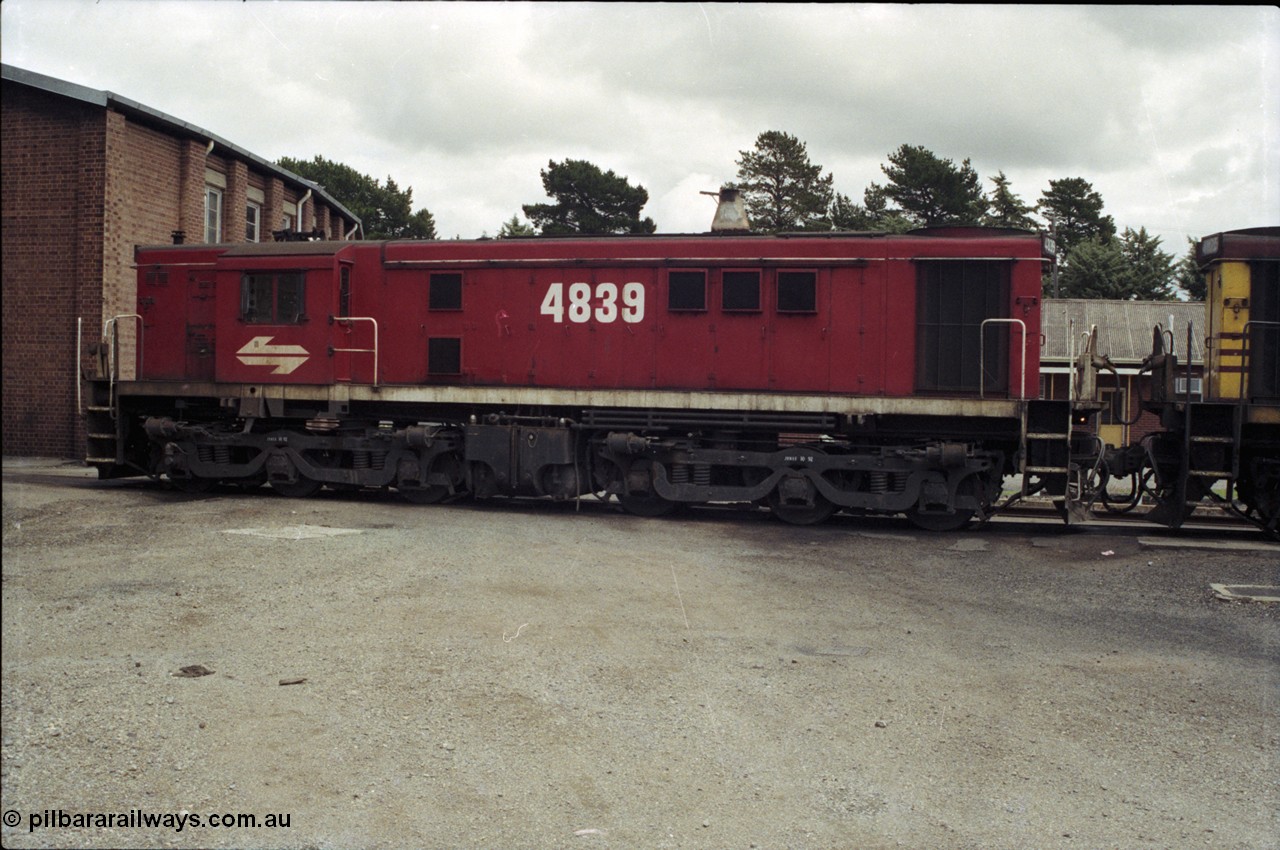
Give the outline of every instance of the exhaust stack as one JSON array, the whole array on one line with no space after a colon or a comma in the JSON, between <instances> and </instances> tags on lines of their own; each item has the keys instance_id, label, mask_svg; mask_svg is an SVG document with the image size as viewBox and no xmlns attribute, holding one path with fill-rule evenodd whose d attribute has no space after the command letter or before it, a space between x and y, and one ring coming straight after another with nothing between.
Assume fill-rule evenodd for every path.
<instances>
[{"instance_id":1,"label":"exhaust stack","mask_svg":"<svg viewBox=\"0 0 1280 850\"><path fill-rule=\"evenodd\" d=\"M725 187L717 192L705 192L701 193L718 198L718 203L711 227L711 233L746 233L750 231L750 227L740 189Z\"/></svg>"}]
</instances>

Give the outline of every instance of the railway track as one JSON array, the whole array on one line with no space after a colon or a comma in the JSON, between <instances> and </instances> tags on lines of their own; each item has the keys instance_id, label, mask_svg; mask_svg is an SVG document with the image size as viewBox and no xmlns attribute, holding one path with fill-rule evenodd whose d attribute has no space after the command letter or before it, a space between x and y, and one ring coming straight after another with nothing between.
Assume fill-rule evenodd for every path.
<instances>
[{"instance_id":1,"label":"railway track","mask_svg":"<svg viewBox=\"0 0 1280 850\"><path fill-rule=\"evenodd\" d=\"M1215 505L1205 505L1197 508L1194 514L1177 530L1172 530L1161 524L1149 522L1144 515L1150 508L1142 505L1128 512L1114 512L1103 509L1096 509L1091 512L1087 525L1102 527L1137 527L1149 529L1153 535L1182 531L1203 533L1208 532L1255 535L1263 539L1268 539L1267 533L1255 524L1246 521ZM1029 500L1014 505L1000 512L993 520L1007 519L1020 520L1041 520L1061 523L1060 515L1050 500Z\"/></svg>"}]
</instances>

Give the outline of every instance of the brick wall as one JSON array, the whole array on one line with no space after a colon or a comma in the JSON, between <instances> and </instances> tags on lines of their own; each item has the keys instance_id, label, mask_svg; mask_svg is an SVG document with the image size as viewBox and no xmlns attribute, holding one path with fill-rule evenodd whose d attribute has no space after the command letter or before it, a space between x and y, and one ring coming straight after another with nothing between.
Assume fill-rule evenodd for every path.
<instances>
[{"instance_id":1,"label":"brick wall","mask_svg":"<svg viewBox=\"0 0 1280 850\"><path fill-rule=\"evenodd\" d=\"M166 244L172 241L172 231L180 229L181 183L181 165L184 142L156 130L128 121L125 129L124 148L116 166L122 176L123 214L122 229L129 234L122 257L126 265L132 264L134 244ZM133 282L128 287L132 295ZM198 234L188 234L194 239Z\"/></svg>"},{"instance_id":2,"label":"brick wall","mask_svg":"<svg viewBox=\"0 0 1280 850\"><path fill-rule=\"evenodd\" d=\"M179 159L178 207L180 229L185 231L187 242L203 242L205 237L204 197L206 184L205 175L207 145L193 140L184 140L180 142Z\"/></svg>"},{"instance_id":3,"label":"brick wall","mask_svg":"<svg viewBox=\"0 0 1280 850\"><path fill-rule=\"evenodd\" d=\"M272 232L281 229L284 214L285 192L283 182L278 178L273 177L266 182L265 190L264 221L262 232L262 241L270 241Z\"/></svg>"},{"instance_id":4,"label":"brick wall","mask_svg":"<svg viewBox=\"0 0 1280 850\"><path fill-rule=\"evenodd\" d=\"M247 205L248 169L246 164L238 160L227 164L227 187L224 197L224 242L241 243L246 241L246 231L245 212Z\"/></svg>"},{"instance_id":5,"label":"brick wall","mask_svg":"<svg viewBox=\"0 0 1280 850\"><path fill-rule=\"evenodd\" d=\"M77 456L84 439L76 408L76 316L86 314L91 330L101 316L102 245L106 164L104 111L21 87L5 85L2 92L0 141L3 289L3 453L65 457Z\"/></svg>"},{"instance_id":6,"label":"brick wall","mask_svg":"<svg viewBox=\"0 0 1280 850\"><path fill-rule=\"evenodd\" d=\"M3 454L83 458L84 433L77 406L76 319L83 318L85 347L97 342L104 319L136 313L136 274L132 267L134 245L170 243L173 230L184 230L188 242L203 242L206 167L226 175L222 240L244 242L247 186L264 188L262 240L279 227L285 201L296 201L304 192L215 147L134 120L117 111L24 85L5 83L0 111L0 149L3 237ZM324 228L331 238L341 239L352 224L311 197L307 204L306 221ZM134 322L120 322L122 377L130 378L136 342Z\"/></svg>"}]
</instances>

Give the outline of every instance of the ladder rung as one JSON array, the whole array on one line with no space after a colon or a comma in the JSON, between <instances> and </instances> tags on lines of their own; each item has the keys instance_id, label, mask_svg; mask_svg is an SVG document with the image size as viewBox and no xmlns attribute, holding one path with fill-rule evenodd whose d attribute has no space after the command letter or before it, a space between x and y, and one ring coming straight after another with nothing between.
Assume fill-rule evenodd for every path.
<instances>
[{"instance_id":1,"label":"ladder rung","mask_svg":"<svg viewBox=\"0 0 1280 850\"><path fill-rule=\"evenodd\" d=\"M1233 438L1227 437L1201 436L1192 436L1191 439L1192 442L1220 444L1230 444L1234 442Z\"/></svg>"},{"instance_id":2,"label":"ladder rung","mask_svg":"<svg viewBox=\"0 0 1280 850\"><path fill-rule=\"evenodd\" d=\"M1230 478L1232 473L1224 471L1208 471L1192 470L1187 474L1194 476L1212 478Z\"/></svg>"},{"instance_id":3,"label":"ladder rung","mask_svg":"<svg viewBox=\"0 0 1280 850\"><path fill-rule=\"evenodd\" d=\"M1060 467L1026 467L1023 472L1042 473L1066 473L1070 472L1070 468Z\"/></svg>"},{"instance_id":4,"label":"ladder rung","mask_svg":"<svg viewBox=\"0 0 1280 850\"><path fill-rule=\"evenodd\" d=\"M1027 433L1027 439L1044 440L1066 440L1068 435L1064 433Z\"/></svg>"},{"instance_id":5,"label":"ladder rung","mask_svg":"<svg viewBox=\"0 0 1280 850\"><path fill-rule=\"evenodd\" d=\"M102 440L116 440L117 436L115 433L90 433L86 435L89 439Z\"/></svg>"},{"instance_id":6,"label":"ladder rung","mask_svg":"<svg viewBox=\"0 0 1280 850\"><path fill-rule=\"evenodd\" d=\"M110 406L102 406L90 405L86 408L88 412L98 412L96 413L105 412L114 412L114 408Z\"/></svg>"},{"instance_id":7,"label":"ladder rung","mask_svg":"<svg viewBox=\"0 0 1280 850\"><path fill-rule=\"evenodd\" d=\"M108 463L115 464L117 461L115 457L86 457L85 462L89 464L98 463Z\"/></svg>"}]
</instances>

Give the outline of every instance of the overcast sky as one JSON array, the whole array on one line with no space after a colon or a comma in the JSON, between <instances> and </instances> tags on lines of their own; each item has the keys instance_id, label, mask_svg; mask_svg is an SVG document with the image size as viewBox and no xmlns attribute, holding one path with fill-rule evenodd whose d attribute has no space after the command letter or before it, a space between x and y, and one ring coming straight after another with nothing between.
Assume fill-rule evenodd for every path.
<instances>
[{"instance_id":1,"label":"overcast sky","mask_svg":"<svg viewBox=\"0 0 1280 850\"><path fill-rule=\"evenodd\" d=\"M525 204L547 201L538 173L552 160L586 159L649 190L646 209L663 233L707 230L715 205L701 194L735 178L738 160L762 131L782 130L800 138L840 191L859 202L868 183L886 181L880 167L900 144L920 145L958 164L968 157L985 183L1002 169L1025 202L1034 203L1052 178L1081 177L1092 183L1120 228L1144 226L1180 257L1187 236L1280 223L1280 12L1271 7L1132 7L500 3L194 2L187 0L5 0L0 6L0 54L4 63L132 99L203 128L265 158L326 156L382 180L389 175L433 213L441 237L492 235Z\"/></svg>"}]
</instances>

